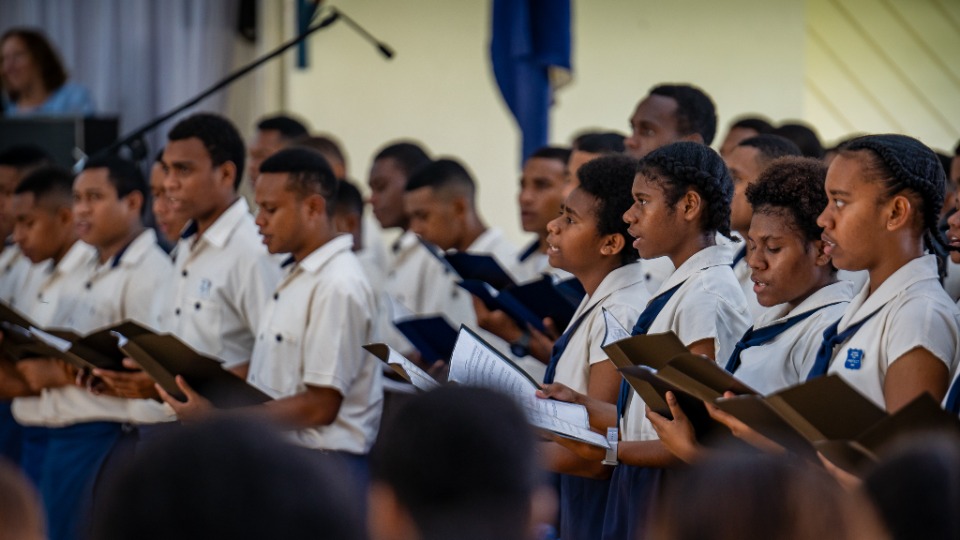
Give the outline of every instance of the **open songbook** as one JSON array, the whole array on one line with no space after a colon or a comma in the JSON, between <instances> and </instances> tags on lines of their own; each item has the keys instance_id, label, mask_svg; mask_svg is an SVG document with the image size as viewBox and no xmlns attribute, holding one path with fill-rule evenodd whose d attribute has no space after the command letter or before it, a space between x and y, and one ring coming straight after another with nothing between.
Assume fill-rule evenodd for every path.
<instances>
[{"instance_id":1,"label":"open songbook","mask_svg":"<svg viewBox=\"0 0 960 540\"><path fill-rule=\"evenodd\" d=\"M378 358L386 364L405 380L413 385L417 390L424 391L428 391L439 387L441 384L425 371L408 359L387 345L380 343L375 343L362 346L363 348Z\"/></svg>"},{"instance_id":2,"label":"open songbook","mask_svg":"<svg viewBox=\"0 0 960 540\"><path fill-rule=\"evenodd\" d=\"M190 386L217 407L226 408L265 402L271 399L233 373L222 368L221 361L199 354L170 334L159 334L132 321L127 321L83 335L67 330L40 328L10 306L0 303L0 330L4 335L2 345L4 356L17 360L29 358L58 358L80 369L103 369L117 371L129 371L121 363L126 356L132 358L166 391L179 399L185 399L175 381L176 375L182 375Z\"/></svg>"},{"instance_id":3,"label":"open songbook","mask_svg":"<svg viewBox=\"0 0 960 540\"><path fill-rule=\"evenodd\" d=\"M395 299L390 297L393 324L417 350L425 364L431 364L439 360L447 361L452 353L457 337L457 330L441 315L432 315L418 316Z\"/></svg>"},{"instance_id":4,"label":"open songbook","mask_svg":"<svg viewBox=\"0 0 960 540\"><path fill-rule=\"evenodd\" d=\"M536 397L535 392L541 387L527 373L468 328L461 326L457 342L450 363L448 381L464 385L489 388L512 396L525 412L529 422L536 427L570 439L605 448L610 447L604 436L591 430L587 410L581 405Z\"/></svg>"}]
</instances>

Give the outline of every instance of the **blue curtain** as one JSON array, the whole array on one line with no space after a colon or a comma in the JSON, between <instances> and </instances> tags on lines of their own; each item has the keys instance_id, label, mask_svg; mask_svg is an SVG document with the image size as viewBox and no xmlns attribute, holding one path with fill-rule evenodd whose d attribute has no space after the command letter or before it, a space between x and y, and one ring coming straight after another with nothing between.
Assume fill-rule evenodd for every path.
<instances>
[{"instance_id":1,"label":"blue curtain","mask_svg":"<svg viewBox=\"0 0 960 540\"><path fill-rule=\"evenodd\" d=\"M571 0L493 0L492 33L490 52L494 74L504 100L515 118L522 134L522 158L526 159L531 153L549 141L549 111L554 89L551 72L571 69Z\"/></svg>"}]
</instances>

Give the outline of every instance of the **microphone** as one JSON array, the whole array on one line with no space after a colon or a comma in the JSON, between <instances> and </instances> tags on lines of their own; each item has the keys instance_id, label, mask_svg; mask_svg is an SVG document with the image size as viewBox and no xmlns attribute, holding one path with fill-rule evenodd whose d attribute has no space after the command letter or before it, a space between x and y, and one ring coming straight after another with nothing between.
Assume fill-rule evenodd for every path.
<instances>
[{"instance_id":1,"label":"microphone","mask_svg":"<svg viewBox=\"0 0 960 540\"><path fill-rule=\"evenodd\" d=\"M330 10L332 14L338 17L352 28L366 40L376 47L385 58L389 60L393 58L395 53L393 49L387 44L379 40L362 27L346 14L334 7L331 7Z\"/></svg>"}]
</instances>

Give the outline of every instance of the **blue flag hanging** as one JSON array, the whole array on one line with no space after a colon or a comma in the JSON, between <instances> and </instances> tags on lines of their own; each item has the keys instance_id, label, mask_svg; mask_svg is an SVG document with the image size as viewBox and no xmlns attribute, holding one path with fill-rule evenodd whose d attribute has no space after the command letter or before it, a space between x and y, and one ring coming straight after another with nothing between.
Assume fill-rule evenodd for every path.
<instances>
[{"instance_id":1,"label":"blue flag hanging","mask_svg":"<svg viewBox=\"0 0 960 540\"><path fill-rule=\"evenodd\" d=\"M571 66L571 0L493 0L492 33L490 51L494 75L504 100L515 118L522 134L522 158L526 159L536 149L547 144L549 136L549 112L554 90L569 82Z\"/></svg>"}]
</instances>

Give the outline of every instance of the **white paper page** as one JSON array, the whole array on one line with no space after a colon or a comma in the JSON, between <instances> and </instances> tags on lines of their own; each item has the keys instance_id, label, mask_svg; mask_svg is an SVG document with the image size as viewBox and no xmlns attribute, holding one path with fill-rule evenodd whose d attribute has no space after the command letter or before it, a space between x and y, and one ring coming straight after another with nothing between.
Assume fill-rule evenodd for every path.
<instances>
[{"instance_id":1,"label":"white paper page","mask_svg":"<svg viewBox=\"0 0 960 540\"><path fill-rule=\"evenodd\" d=\"M522 373L507 362L493 349L467 330L461 328L450 362L449 381L465 385L486 388L515 396L528 396L533 397L537 389L536 385Z\"/></svg>"},{"instance_id":2,"label":"white paper page","mask_svg":"<svg viewBox=\"0 0 960 540\"><path fill-rule=\"evenodd\" d=\"M31 334L44 343L62 352L67 352L73 344L69 341L58 337L35 327L29 329Z\"/></svg>"},{"instance_id":3,"label":"white paper page","mask_svg":"<svg viewBox=\"0 0 960 540\"><path fill-rule=\"evenodd\" d=\"M604 448L609 448L609 444L603 436L586 428L566 422L557 418L542 413L542 411L527 407L522 408L526 414L529 423L537 428L542 429L570 438L583 441Z\"/></svg>"},{"instance_id":4,"label":"white paper page","mask_svg":"<svg viewBox=\"0 0 960 540\"><path fill-rule=\"evenodd\" d=\"M614 315L604 308L602 308L602 312L605 325L605 334L602 346L603 347L615 342L631 337L630 332L618 321Z\"/></svg>"},{"instance_id":5,"label":"white paper page","mask_svg":"<svg viewBox=\"0 0 960 540\"><path fill-rule=\"evenodd\" d=\"M412 362L393 349L388 346L389 356L387 361L390 366L398 366L402 370L401 375L405 375L414 387L422 391L429 391L437 388L441 385L435 379Z\"/></svg>"},{"instance_id":6,"label":"white paper page","mask_svg":"<svg viewBox=\"0 0 960 540\"><path fill-rule=\"evenodd\" d=\"M389 305L391 316L390 320L395 323L408 318L414 317L415 313L409 308L404 305L392 295L386 295L389 301Z\"/></svg>"},{"instance_id":7,"label":"white paper page","mask_svg":"<svg viewBox=\"0 0 960 540\"><path fill-rule=\"evenodd\" d=\"M540 398L535 397L536 385L470 332L462 327L451 359L448 380L465 385L482 387L505 393L514 397L525 412L530 423L539 428L604 447L608 447L605 438L589 429L589 421L587 409L581 405Z\"/></svg>"}]
</instances>

